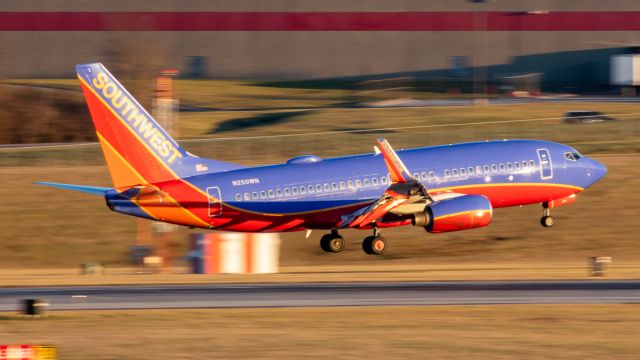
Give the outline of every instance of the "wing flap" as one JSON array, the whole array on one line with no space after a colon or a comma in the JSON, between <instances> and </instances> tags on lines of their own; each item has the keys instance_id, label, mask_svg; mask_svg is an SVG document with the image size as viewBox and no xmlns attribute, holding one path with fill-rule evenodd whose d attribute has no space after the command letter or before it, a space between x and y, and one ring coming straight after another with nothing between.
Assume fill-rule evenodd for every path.
<instances>
[{"instance_id":1,"label":"wing flap","mask_svg":"<svg viewBox=\"0 0 640 360\"><path fill-rule=\"evenodd\" d=\"M385 163L391 177L391 185L387 188L382 196L369 205L363 207L348 215L343 216L342 220L338 225L339 228L364 228L369 226L389 212L402 215L410 214L404 211L409 209L416 210L410 213L414 213L424 209L425 206L433 201L422 184L414 178L391 146L386 140L382 138L378 140L378 147L384 158Z\"/></svg>"}]
</instances>

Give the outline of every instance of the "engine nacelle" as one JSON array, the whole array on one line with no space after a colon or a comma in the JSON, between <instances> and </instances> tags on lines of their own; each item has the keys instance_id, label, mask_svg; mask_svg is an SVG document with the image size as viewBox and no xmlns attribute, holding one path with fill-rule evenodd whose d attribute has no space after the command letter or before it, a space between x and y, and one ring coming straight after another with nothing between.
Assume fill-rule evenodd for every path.
<instances>
[{"instance_id":1,"label":"engine nacelle","mask_svg":"<svg viewBox=\"0 0 640 360\"><path fill-rule=\"evenodd\" d=\"M491 222L492 216L492 207L489 200L485 196L479 195L464 195L435 202L426 207L424 212L415 214L412 221L413 225L424 227L426 231L433 233L438 233L456 231L482 227L486 226Z\"/></svg>"}]
</instances>

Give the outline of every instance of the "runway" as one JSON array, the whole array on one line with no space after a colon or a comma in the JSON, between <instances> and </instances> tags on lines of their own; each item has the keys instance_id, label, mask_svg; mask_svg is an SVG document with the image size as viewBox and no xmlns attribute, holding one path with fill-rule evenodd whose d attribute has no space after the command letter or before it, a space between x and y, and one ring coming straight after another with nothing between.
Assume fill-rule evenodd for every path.
<instances>
[{"instance_id":1,"label":"runway","mask_svg":"<svg viewBox=\"0 0 640 360\"><path fill-rule=\"evenodd\" d=\"M592 281L498 281L432 282L339 283L223 284L142 286L109 286L0 288L0 311L14 311L19 309L21 299L37 298L49 302L49 310L148 309L193 308L313 307L336 306L446 305L509 304L583 304L612 303L621 304L640 303L640 281L623 281L596 280Z\"/></svg>"}]
</instances>

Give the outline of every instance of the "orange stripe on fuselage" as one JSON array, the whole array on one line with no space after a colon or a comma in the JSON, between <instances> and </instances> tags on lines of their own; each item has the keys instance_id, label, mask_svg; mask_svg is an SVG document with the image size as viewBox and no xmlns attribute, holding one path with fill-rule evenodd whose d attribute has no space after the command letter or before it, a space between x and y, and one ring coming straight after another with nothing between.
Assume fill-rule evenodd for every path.
<instances>
[{"instance_id":1,"label":"orange stripe on fuselage","mask_svg":"<svg viewBox=\"0 0 640 360\"><path fill-rule=\"evenodd\" d=\"M147 182L113 147L98 131L96 131L111 177L115 188L121 188L134 185L142 184L146 184Z\"/></svg>"},{"instance_id":2,"label":"orange stripe on fuselage","mask_svg":"<svg viewBox=\"0 0 640 360\"><path fill-rule=\"evenodd\" d=\"M132 198L131 201L152 217L158 220L189 226L209 227L208 223L200 218L184 207L173 196L158 194ZM130 176L139 184L146 184L148 183L141 174L138 173L117 151L99 132L98 136L101 142L102 147L108 151L110 157L121 166L123 171L128 171ZM125 190L122 187L118 190Z\"/></svg>"}]
</instances>

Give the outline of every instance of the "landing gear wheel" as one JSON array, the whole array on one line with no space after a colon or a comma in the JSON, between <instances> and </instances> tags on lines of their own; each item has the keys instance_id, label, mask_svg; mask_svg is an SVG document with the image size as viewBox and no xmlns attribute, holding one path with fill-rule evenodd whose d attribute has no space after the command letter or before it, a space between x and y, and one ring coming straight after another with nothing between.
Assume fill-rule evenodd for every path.
<instances>
[{"instance_id":1,"label":"landing gear wheel","mask_svg":"<svg viewBox=\"0 0 640 360\"><path fill-rule=\"evenodd\" d=\"M370 255L383 255L387 248L386 242L384 238L380 236L370 236L365 238L362 245L364 252Z\"/></svg>"},{"instance_id":2,"label":"landing gear wheel","mask_svg":"<svg viewBox=\"0 0 640 360\"><path fill-rule=\"evenodd\" d=\"M555 224L555 220L552 216L548 215L549 216L543 216L540 221L542 226L545 227L551 227Z\"/></svg>"},{"instance_id":3,"label":"landing gear wheel","mask_svg":"<svg viewBox=\"0 0 640 360\"><path fill-rule=\"evenodd\" d=\"M325 234L321 239L320 243L321 247L325 252L338 253L345 249L345 239L341 236L336 234Z\"/></svg>"}]
</instances>

